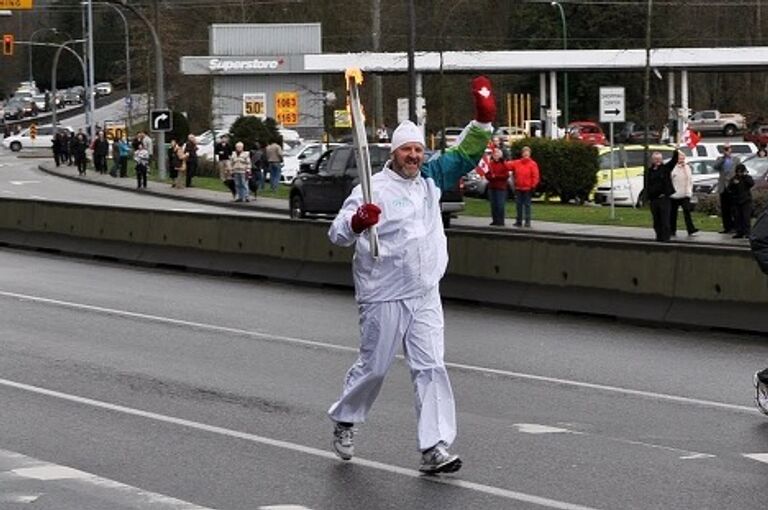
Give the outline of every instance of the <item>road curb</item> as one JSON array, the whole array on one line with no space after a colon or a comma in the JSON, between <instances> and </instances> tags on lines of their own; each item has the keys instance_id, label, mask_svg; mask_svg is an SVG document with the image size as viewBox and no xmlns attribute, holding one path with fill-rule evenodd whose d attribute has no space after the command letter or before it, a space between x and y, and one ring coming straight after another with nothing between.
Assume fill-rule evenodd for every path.
<instances>
[{"instance_id":1,"label":"road curb","mask_svg":"<svg viewBox=\"0 0 768 510\"><path fill-rule=\"evenodd\" d=\"M116 183L102 182L84 179L76 175L72 175L50 169L44 164L39 164L38 169L47 174L80 183L133 193L139 195L146 195L184 202L189 202L204 205L227 208L242 211L252 211L274 213L285 212L287 218L287 203L285 209L282 210L264 205L258 204L258 197L253 201L246 203L239 203L235 202L210 200L198 197L183 197L169 193L147 189L140 190L120 185Z\"/></svg>"}]
</instances>

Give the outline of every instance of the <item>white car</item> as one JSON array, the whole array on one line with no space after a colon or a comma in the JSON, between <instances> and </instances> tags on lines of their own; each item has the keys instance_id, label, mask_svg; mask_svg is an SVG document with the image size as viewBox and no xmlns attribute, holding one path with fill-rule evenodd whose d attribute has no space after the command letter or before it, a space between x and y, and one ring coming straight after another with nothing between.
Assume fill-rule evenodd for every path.
<instances>
[{"instance_id":1,"label":"white car","mask_svg":"<svg viewBox=\"0 0 768 510\"><path fill-rule=\"evenodd\" d=\"M682 144L677 148L687 156L716 158L722 155L726 143L698 143L693 150L686 145ZM755 144L751 142L740 142L729 143L734 156L738 156L742 158L746 156L757 152L757 148Z\"/></svg>"},{"instance_id":2,"label":"white car","mask_svg":"<svg viewBox=\"0 0 768 510\"><path fill-rule=\"evenodd\" d=\"M212 131L209 130L195 136L197 147L197 153L198 157L213 161L214 157L214 150L215 140Z\"/></svg>"},{"instance_id":3,"label":"white car","mask_svg":"<svg viewBox=\"0 0 768 510\"><path fill-rule=\"evenodd\" d=\"M644 175L618 179L614 180L613 193L614 202L616 206L641 206L645 204L644 185ZM708 157L694 157L685 159L691 168L694 184L700 181L710 179L717 172L714 167L716 159ZM602 186L598 187L595 193L595 203L611 205L611 188L609 183L607 186Z\"/></svg>"},{"instance_id":4,"label":"white car","mask_svg":"<svg viewBox=\"0 0 768 510\"><path fill-rule=\"evenodd\" d=\"M100 96L111 95L113 91L112 83L106 82L101 82L94 85L96 95Z\"/></svg>"},{"instance_id":5,"label":"white car","mask_svg":"<svg viewBox=\"0 0 768 510\"><path fill-rule=\"evenodd\" d=\"M2 142L4 147L12 151L17 152L25 148L51 148L53 139L54 130L52 126L39 126L35 140L29 137L30 128L26 128L16 135L12 135L4 138ZM75 131L70 127L63 127L59 126L58 130L68 130L71 134Z\"/></svg>"},{"instance_id":6,"label":"white car","mask_svg":"<svg viewBox=\"0 0 768 510\"><path fill-rule=\"evenodd\" d=\"M315 163L327 149L338 147L343 144L335 143L329 143L327 144L316 141L312 141L296 146L284 153L283 166L280 179L290 183L298 174L302 163Z\"/></svg>"}]
</instances>

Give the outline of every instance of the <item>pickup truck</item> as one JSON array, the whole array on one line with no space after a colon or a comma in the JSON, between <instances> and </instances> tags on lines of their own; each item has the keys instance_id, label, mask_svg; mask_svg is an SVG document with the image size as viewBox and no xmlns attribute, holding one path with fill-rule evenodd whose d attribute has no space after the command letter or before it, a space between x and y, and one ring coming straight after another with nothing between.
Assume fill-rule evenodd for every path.
<instances>
[{"instance_id":1,"label":"pickup truck","mask_svg":"<svg viewBox=\"0 0 768 510\"><path fill-rule=\"evenodd\" d=\"M721 133L726 136L733 136L739 131L743 131L747 128L745 119L743 115L735 113L722 113L717 110L705 110L694 113L688 121L688 126L692 131L707 132L714 132Z\"/></svg>"},{"instance_id":2,"label":"pickup truck","mask_svg":"<svg viewBox=\"0 0 768 510\"><path fill-rule=\"evenodd\" d=\"M743 135L743 140L754 143L758 147L760 147L768 145L768 125L761 125Z\"/></svg>"},{"instance_id":3,"label":"pickup truck","mask_svg":"<svg viewBox=\"0 0 768 510\"><path fill-rule=\"evenodd\" d=\"M300 172L292 182L289 197L289 214L292 219L304 218L310 215L335 215L341 208L345 200L352 190L359 182L359 177L353 145L343 145L324 152L315 163L301 163ZM463 210L465 205L460 183L454 189L442 192L441 207L443 223L446 228L450 227L452 215ZM390 157L390 144L369 144L373 174L379 172ZM425 159L439 157L439 153L426 152Z\"/></svg>"}]
</instances>

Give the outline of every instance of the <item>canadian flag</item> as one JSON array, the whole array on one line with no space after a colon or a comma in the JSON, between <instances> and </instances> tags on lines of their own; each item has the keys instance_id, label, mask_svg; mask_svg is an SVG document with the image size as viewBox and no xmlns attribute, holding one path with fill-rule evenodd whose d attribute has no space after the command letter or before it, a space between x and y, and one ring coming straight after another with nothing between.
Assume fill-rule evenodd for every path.
<instances>
[{"instance_id":1,"label":"canadian flag","mask_svg":"<svg viewBox=\"0 0 768 510\"><path fill-rule=\"evenodd\" d=\"M685 145L692 149L696 147L701 140L701 136L698 132L694 131L689 128L687 128L684 133L683 137L683 141Z\"/></svg>"},{"instance_id":2,"label":"canadian flag","mask_svg":"<svg viewBox=\"0 0 768 510\"><path fill-rule=\"evenodd\" d=\"M474 171L481 177L486 177L490 170L488 163L490 159L486 153L481 159Z\"/></svg>"}]
</instances>

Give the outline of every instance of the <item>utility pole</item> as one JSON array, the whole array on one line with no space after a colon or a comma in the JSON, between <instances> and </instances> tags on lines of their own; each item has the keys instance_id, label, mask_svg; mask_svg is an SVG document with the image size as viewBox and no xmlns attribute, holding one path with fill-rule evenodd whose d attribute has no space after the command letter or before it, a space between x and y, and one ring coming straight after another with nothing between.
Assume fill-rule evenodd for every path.
<instances>
[{"instance_id":1,"label":"utility pole","mask_svg":"<svg viewBox=\"0 0 768 510\"><path fill-rule=\"evenodd\" d=\"M652 18L652 0L647 0L647 9L646 32L645 45L646 59L644 81L644 115L643 119L644 123L644 168L647 169L649 165L649 133L650 111L650 79L651 69L650 62Z\"/></svg>"},{"instance_id":2,"label":"utility pole","mask_svg":"<svg viewBox=\"0 0 768 510\"><path fill-rule=\"evenodd\" d=\"M91 113L88 126L90 139L96 137L95 126L95 116L94 75L94 47L93 40L94 36L93 23L93 9L92 0L87 0L87 7L88 35L88 64L89 68L88 85L86 90L89 107Z\"/></svg>"},{"instance_id":3,"label":"utility pole","mask_svg":"<svg viewBox=\"0 0 768 510\"><path fill-rule=\"evenodd\" d=\"M379 52L381 48L380 42L381 36L381 0L372 0L372 51ZM382 78L380 74L373 74L374 103L374 118L376 123L380 125L384 123L383 103L383 91Z\"/></svg>"},{"instance_id":4,"label":"utility pole","mask_svg":"<svg viewBox=\"0 0 768 510\"><path fill-rule=\"evenodd\" d=\"M416 83L415 60L416 17L415 12L415 5L414 0L408 0L409 33L408 56L409 101L409 119L416 124L418 121L416 113Z\"/></svg>"}]
</instances>

